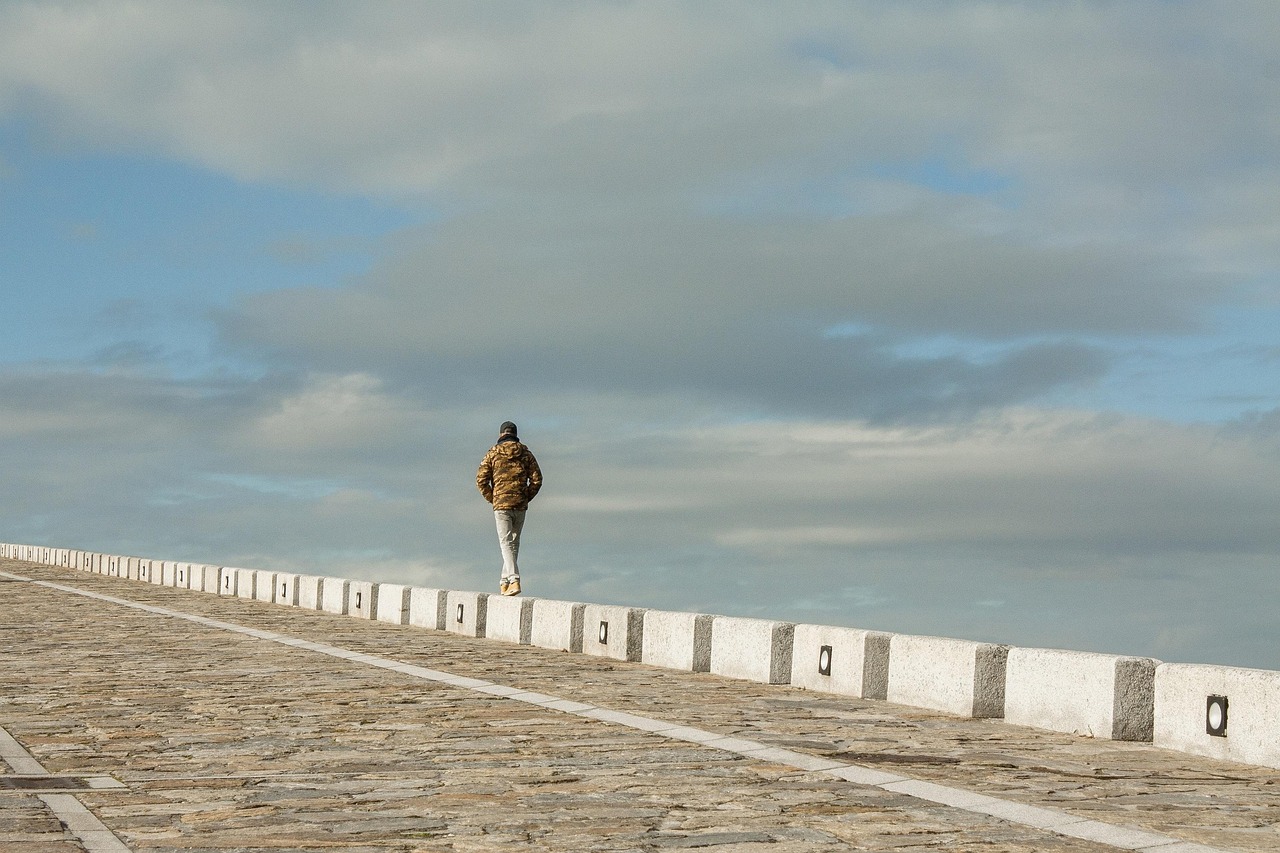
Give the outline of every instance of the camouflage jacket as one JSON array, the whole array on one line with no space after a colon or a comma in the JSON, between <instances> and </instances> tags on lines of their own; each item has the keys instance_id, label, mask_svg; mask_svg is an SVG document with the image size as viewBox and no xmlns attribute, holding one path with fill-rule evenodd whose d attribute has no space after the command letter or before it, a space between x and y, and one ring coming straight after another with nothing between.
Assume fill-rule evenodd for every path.
<instances>
[{"instance_id":1,"label":"camouflage jacket","mask_svg":"<svg viewBox=\"0 0 1280 853\"><path fill-rule=\"evenodd\" d=\"M542 475L534 454L523 444L514 438L500 441L488 451L479 467L476 478L477 486L486 500L490 502L495 510L524 510L540 489L542 484Z\"/></svg>"}]
</instances>

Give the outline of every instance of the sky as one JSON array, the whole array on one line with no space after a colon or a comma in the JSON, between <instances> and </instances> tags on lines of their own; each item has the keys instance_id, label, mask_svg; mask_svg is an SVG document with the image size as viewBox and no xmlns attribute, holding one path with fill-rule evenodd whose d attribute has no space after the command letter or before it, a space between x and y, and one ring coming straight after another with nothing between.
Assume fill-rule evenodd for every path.
<instances>
[{"instance_id":1,"label":"sky","mask_svg":"<svg viewBox=\"0 0 1280 853\"><path fill-rule=\"evenodd\" d=\"M520 563L526 595L1280 670L1280 19L1271 0L1256 2L487 2L0 2L0 538L14 542L458 589L496 590L500 563L492 515L473 479L501 421L515 420L546 475L525 527Z\"/></svg>"}]
</instances>

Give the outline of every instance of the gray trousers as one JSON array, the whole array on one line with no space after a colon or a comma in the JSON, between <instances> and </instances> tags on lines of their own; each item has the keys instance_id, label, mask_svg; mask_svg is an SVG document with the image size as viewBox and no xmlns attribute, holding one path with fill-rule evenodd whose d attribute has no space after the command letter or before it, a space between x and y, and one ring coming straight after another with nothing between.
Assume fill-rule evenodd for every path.
<instances>
[{"instance_id":1,"label":"gray trousers","mask_svg":"<svg viewBox=\"0 0 1280 853\"><path fill-rule=\"evenodd\" d=\"M521 534L526 514L526 510L494 510L498 538L503 559L501 578L508 578L519 577L519 571L517 561Z\"/></svg>"}]
</instances>

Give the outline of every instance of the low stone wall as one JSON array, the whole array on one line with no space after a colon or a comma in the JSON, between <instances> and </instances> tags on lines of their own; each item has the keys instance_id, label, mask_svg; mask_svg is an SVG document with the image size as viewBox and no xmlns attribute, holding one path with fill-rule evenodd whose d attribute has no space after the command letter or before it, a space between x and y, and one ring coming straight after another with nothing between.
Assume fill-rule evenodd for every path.
<instances>
[{"instance_id":1,"label":"low stone wall","mask_svg":"<svg viewBox=\"0 0 1280 853\"><path fill-rule=\"evenodd\" d=\"M1058 650L1012 648L1008 652L1004 719L1012 723L1070 733L1121 740L1150 742L1153 737L1155 707L1154 696L1155 673L1159 662L1152 659Z\"/></svg>"},{"instance_id":2,"label":"low stone wall","mask_svg":"<svg viewBox=\"0 0 1280 853\"><path fill-rule=\"evenodd\" d=\"M0 557L347 616L642 663L933 709L966 717L1002 718L1008 723L1088 736L1140 742L1214 758L1280 768L1280 672L1158 662L1153 659L1047 649L1028 649L954 639L890 634L860 629L498 595L148 559L18 544L0 544Z\"/></svg>"}]
</instances>

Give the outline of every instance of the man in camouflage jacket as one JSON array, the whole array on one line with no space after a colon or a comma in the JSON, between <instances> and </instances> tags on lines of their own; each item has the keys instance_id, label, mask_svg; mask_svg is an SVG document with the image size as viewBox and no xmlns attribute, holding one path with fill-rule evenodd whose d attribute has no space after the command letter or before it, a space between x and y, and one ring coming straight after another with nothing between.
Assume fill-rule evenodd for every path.
<instances>
[{"instance_id":1,"label":"man in camouflage jacket","mask_svg":"<svg viewBox=\"0 0 1280 853\"><path fill-rule=\"evenodd\" d=\"M517 562L520 536L529 502L535 497L542 485L542 475L534 454L518 440L516 424L508 421L501 424L499 440L486 454L479 467L476 480L480 492L493 506L503 563L500 579L500 590L503 595L518 595L520 591L520 577Z\"/></svg>"}]
</instances>

